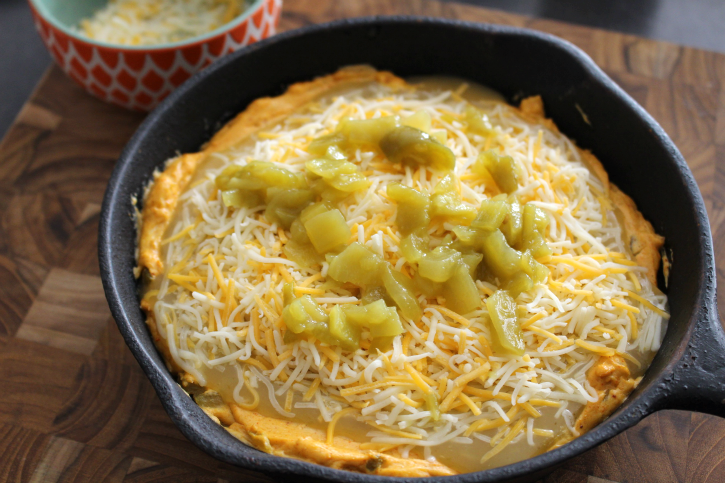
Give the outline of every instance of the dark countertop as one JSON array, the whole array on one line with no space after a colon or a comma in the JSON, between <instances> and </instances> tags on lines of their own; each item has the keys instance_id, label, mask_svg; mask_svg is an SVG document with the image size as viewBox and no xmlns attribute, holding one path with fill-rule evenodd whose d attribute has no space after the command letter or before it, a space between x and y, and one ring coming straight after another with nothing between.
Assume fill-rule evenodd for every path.
<instances>
[{"instance_id":1,"label":"dark countertop","mask_svg":"<svg viewBox=\"0 0 725 483\"><path fill-rule=\"evenodd\" d=\"M725 2L720 0L485 0L445 0L462 2L489 8L504 10L538 18L546 18L628 33L650 38L717 51L725 51ZM35 30L26 0L0 0L0 138L3 136L51 60Z\"/></svg>"},{"instance_id":2,"label":"dark countertop","mask_svg":"<svg viewBox=\"0 0 725 483\"><path fill-rule=\"evenodd\" d=\"M26 0L0 0L0 138L2 138L17 114L51 61L50 57L34 27L31 14Z\"/></svg>"}]
</instances>

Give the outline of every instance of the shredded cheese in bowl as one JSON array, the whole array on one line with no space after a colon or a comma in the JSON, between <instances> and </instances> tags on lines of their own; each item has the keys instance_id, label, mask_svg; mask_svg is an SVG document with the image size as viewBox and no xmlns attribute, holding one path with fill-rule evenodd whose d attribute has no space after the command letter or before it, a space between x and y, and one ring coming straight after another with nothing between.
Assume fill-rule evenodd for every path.
<instances>
[{"instance_id":1,"label":"shredded cheese in bowl","mask_svg":"<svg viewBox=\"0 0 725 483\"><path fill-rule=\"evenodd\" d=\"M536 100L520 111L464 83L455 89L446 81L401 88L373 82L324 95L230 148L211 152L180 199L160 247L165 270L144 288L143 304L162 352L193 387L210 389L231 407L234 417L225 422L224 412L197 402L242 440L273 453L285 441L268 433L265 445L241 430L252 411L273 420L295 421L323 432L319 443L341 448L355 440L355 451L382 458L374 470L394 467L400 461L419 461L420 467L382 474L448 474L433 463L453 472L474 471L526 459L574 438L600 422L627 397L659 347L665 328L667 299L654 284L651 269L635 252L625 226L632 220L647 224L638 212L622 212L621 193L611 186L593 156L582 151L538 112ZM478 158L492 149L511 157L519 174L512 195L546 215L545 241L551 253L537 260L547 271L546 278L512 297L521 351L502 350L502 335L496 331L491 302L505 283L494 276L478 276L474 284L479 303L467 313L456 312L446 297L416 293L421 315L411 319L398 310L403 330L387 347L376 347L366 339L371 326L362 329L359 347L353 350L303 334L293 337L286 306L307 296L328 316L365 305L360 287L334 280L335 255L305 268L286 251L295 233L266 217L266 204L231 207L216 183L226 168L264 161L302 175L317 156L308 152L313 141L339 132L345 121L387 118L430 119L428 134L453 152L458 209L474 212L489 201L500 200L500 188L476 168ZM358 244L384 261L397 276L416 280L423 265L406 259L399 207L387 190L394 183L428 194L435 194L448 174L429 166L391 163L379 149L358 146L344 151L369 184L335 203L349 230L346 246ZM430 248L447 247L462 233L452 218L438 217L425 226ZM465 114L473 104L482 112L485 136L473 129ZM325 464L297 446L278 452Z\"/></svg>"},{"instance_id":2,"label":"shredded cheese in bowl","mask_svg":"<svg viewBox=\"0 0 725 483\"><path fill-rule=\"evenodd\" d=\"M245 10L250 2L249 0L110 0L105 6L94 13L91 17L82 20L76 30L81 34L91 39L118 45L157 45L178 42L210 32L231 21Z\"/></svg>"}]
</instances>

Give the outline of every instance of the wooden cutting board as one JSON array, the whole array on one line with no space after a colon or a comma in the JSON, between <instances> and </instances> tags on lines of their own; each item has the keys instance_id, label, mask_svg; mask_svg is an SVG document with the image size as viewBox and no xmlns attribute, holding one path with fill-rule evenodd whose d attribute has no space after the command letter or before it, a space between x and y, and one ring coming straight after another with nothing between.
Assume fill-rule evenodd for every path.
<instances>
[{"instance_id":1,"label":"wooden cutting board","mask_svg":"<svg viewBox=\"0 0 725 483\"><path fill-rule=\"evenodd\" d=\"M122 340L108 310L102 289L96 255L96 238L101 200L116 158L144 116L97 101L75 85L53 66L46 74L0 145L0 440L0 481L24 482L97 481L245 481L250 482L273 481L264 475L242 471L213 459L188 442L169 420L152 388ZM681 150L697 178L709 212L719 264L725 267L725 55L604 31L432 0L364 1L322 0L286 0L280 30L347 17L377 14L417 14L523 26L555 34L577 44L659 121ZM545 482L725 482L725 420L696 413L665 411L649 416L637 426L557 470ZM720 301L725 295L723 273L718 271Z\"/></svg>"}]
</instances>

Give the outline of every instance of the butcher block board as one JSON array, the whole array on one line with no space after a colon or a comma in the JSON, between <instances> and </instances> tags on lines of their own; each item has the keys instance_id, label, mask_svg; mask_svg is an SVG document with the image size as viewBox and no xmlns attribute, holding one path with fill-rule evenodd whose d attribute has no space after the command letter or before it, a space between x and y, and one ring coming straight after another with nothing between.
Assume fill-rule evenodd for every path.
<instances>
[{"instance_id":1,"label":"butcher block board","mask_svg":"<svg viewBox=\"0 0 725 483\"><path fill-rule=\"evenodd\" d=\"M110 315L102 289L96 253L96 242L100 208L105 187L120 151L145 116L97 101L71 82L57 67L50 67L0 145L0 443L0 482L92 482L273 481L270 477L223 464L198 449L183 436L168 418L151 386L126 347ZM719 265L725 268L725 55L617 33L431 0L285 0L280 31L341 18L380 14L416 14L528 27L561 36L585 50L610 76L652 114L677 144L695 175L708 208ZM581 483L632 482L725 482L725 420L696 413L663 410L599 447L567 463L544 481ZM719 301L725 296L722 271L718 271Z\"/></svg>"}]
</instances>

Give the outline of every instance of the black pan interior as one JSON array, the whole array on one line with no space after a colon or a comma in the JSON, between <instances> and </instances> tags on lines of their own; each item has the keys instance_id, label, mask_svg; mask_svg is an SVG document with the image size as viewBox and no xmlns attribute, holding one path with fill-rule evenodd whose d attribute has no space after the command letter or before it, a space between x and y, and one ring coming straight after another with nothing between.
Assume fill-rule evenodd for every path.
<instances>
[{"instance_id":1,"label":"black pan interior","mask_svg":"<svg viewBox=\"0 0 725 483\"><path fill-rule=\"evenodd\" d=\"M280 35L224 58L182 86L144 122L123 153L113 175L104 203L100 240L101 267L110 307L130 348L150 378L167 410L187 437L213 455L229 463L279 474L295 474L345 481L373 481L369 477L270 456L242 445L209 420L173 381L151 341L138 306L137 287L132 275L135 236L131 202L161 163L178 152L196 151L224 122L258 97L280 94L291 83L330 73L342 66L364 63L404 76L449 75L470 79L498 90L514 103L528 95L542 95L547 113L565 134L600 158L614 182L630 195L660 234L664 235L675 257L668 291L672 317L664 344L639 388L615 415L593 431L561 449L518 464L474 474L454 477L448 481L527 481L568 458L590 448L630 426L657 407L662 374L680 351L704 301L703 281L712 271L712 256L707 245L709 229L701 197L690 172L676 148L653 119L575 47L560 39L522 29L417 18L387 18L344 21Z\"/></svg>"}]
</instances>

